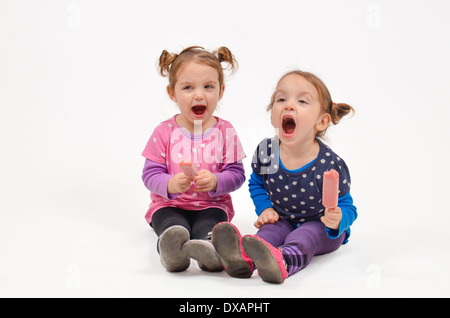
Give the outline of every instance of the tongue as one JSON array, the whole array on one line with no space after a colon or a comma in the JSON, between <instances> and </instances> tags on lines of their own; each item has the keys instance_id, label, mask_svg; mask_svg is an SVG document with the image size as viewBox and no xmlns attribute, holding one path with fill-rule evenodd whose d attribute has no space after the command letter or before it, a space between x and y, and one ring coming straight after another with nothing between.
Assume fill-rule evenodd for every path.
<instances>
[{"instance_id":1,"label":"tongue","mask_svg":"<svg viewBox=\"0 0 450 318\"><path fill-rule=\"evenodd\" d=\"M296 126L294 121L292 120L288 120L284 123L283 128L285 132L285 133L289 134L293 134Z\"/></svg>"},{"instance_id":2,"label":"tongue","mask_svg":"<svg viewBox=\"0 0 450 318\"><path fill-rule=\"evenodd\" d=\"M203 114L205 110L205 106L194 106L193 108L193 112L197 115L201 115Z\"/></svg>"}]
</instances>

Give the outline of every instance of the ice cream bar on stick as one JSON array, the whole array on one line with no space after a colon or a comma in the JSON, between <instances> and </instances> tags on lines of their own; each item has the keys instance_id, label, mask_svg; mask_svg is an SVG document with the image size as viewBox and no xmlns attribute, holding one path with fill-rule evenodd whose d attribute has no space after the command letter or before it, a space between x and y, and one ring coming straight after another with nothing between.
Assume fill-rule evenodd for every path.
<instances>
[{"instance_id":1,"label":"ice cream bar on stick","mask_svg":"<svg viewBox=\"0 0 450 318\"><path fill-rule=\"evenodd\" d=\"M185 162L181 161L179 165L184 174L188 177L194 178L197 176L198 172L197 168L191 163L189 162Z\"/></svg>"},{"instance_id":2,"label":"ice cream bar on stick","mask_svg":"<svg viewBox=\"0 0 450 318\"><path fill-rule=\"evenodd\" d=\"M332 169L332 170L324 172L323 181L323 193L322 204L327 208L336 208L338 203L339 181L339 174L336 170Z\"/></svg>"}]
</instances>

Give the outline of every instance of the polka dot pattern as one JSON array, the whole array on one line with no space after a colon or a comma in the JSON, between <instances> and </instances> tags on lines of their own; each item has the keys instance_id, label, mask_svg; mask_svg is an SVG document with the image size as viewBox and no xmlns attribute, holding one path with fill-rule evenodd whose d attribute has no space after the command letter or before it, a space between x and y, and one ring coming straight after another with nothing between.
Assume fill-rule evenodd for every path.
<instances>
[{"instance_id":1,"label":"polka dot pattern","mask_svg":"<svg viewBox=\"0 0 450 318\"><path fill-rule=\"evenodd\" d=\"M349 192L350 188L350 177L348 169L344 161L325 144L321 141L317 140L320 146L319 154L312 164L304 169L295 171L284 169L280 163L278 154L279 142L277 138L263 140L258 146L254 154L252 161L252 170L263 178L265 190L276 210L282 217L288 220L293 224L297 226L304 222L319 219L323 214L325 210L322 200L323 172L333 169L338 171L340 175L339 195L342 196Z\"/></svg>"}]
</instances>

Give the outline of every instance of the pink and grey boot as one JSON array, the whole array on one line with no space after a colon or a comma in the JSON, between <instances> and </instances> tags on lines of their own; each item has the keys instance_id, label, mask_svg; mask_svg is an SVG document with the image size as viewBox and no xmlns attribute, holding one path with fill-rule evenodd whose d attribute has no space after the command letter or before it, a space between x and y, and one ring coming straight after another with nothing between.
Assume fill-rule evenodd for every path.
<instances>
[{"instance_id":1,"label":"pink and grey boot","mask_svg":"<svg viewBox=\"0 0 450 318\"><path fill-rule=\"evenodd\" d=\"M271 283L281 283L289 276L285 265L284 264L282 252L261 238L253 235L247 235L242 238L242 245L245 252L253 261L255 264L259 275L263 281Z\"/></svg>"},{"instance_id":2,"label":"pink and grey boot","mask_svg":"<svg viewBox=\"0 0 450 318\"><path fill-rule=\"evenodd\" d=\"M212 232L212 242L221 261L226 272L231 276L237 278L248 278L252 276L253 272L253 262L245 253L242 247L241 241L242 237L237 228L229 222L222 222L215 226Z\"/></svg>"}]
</instances>

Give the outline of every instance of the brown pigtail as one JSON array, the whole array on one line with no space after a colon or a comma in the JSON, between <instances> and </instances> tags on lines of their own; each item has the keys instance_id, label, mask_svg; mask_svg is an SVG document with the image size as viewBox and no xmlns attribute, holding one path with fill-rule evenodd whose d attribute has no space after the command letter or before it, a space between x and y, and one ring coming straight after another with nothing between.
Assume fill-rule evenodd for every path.
<instances>
[{"instance_id":1,"label":"brown pigtail","mask_svg":"<svg viewBox=\"0 0 450 318\"><path fill-rule=\"evenodd\" d=\"M164 50L163 50L160 57L159 62L159 73L164 77L168 76L170 72L170 67L172 63L176 58L178 56L177 54L169 53L168 51Z\"/></svg>"},{"instance_id":2,"label":"brown pigtail","mask_svg":"<svg viewBox=\"0 0 450 318\"><path fill-rule=\"evenodd\" d=\"M354 113L354 108L349 105L345 103L333 103L332 101L331 106L331 113L330 111L331 119L333 124L338 124L342 117L347 116L350 112Z\"/></svg>"},{"instance_id":3,"label":"brown pigtail","mask_svg":"<svg viewBox=\"0 0 450 318\"><path fill-rule=\"evenodd\" d=\"M238 67L238 64L234 56L228 48L223 46L224 47L220 47L215 51L213 53L221 63L224 62L228 63L230 66L231 71L232 69L232 73L234 73Z\"/></svg>"}]
</instances>

